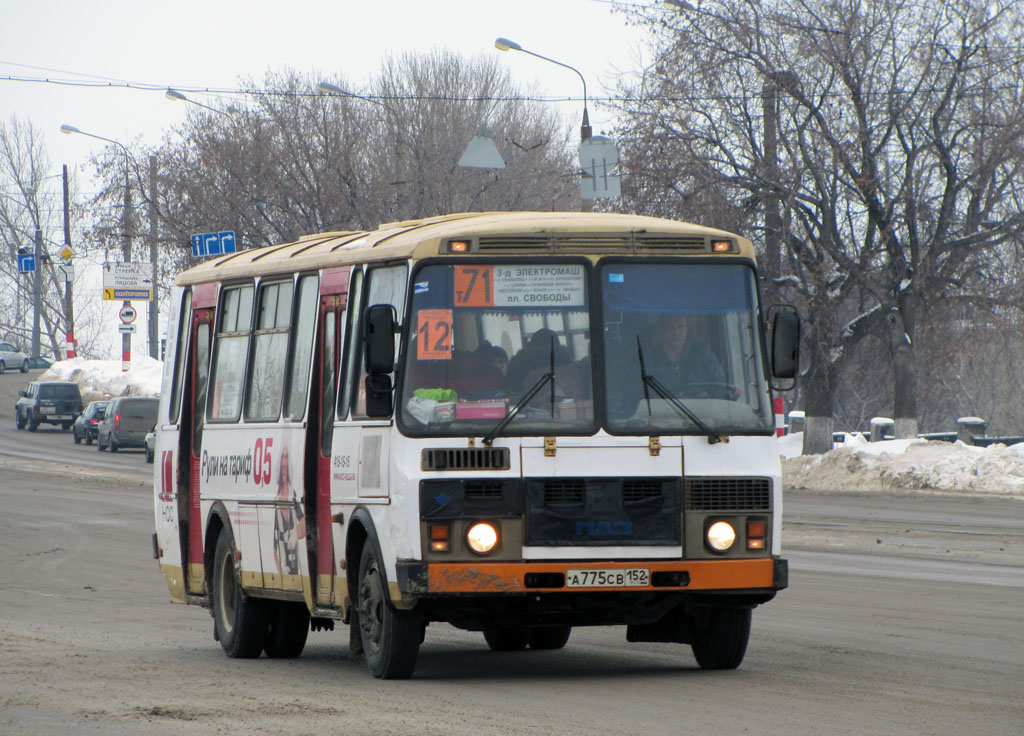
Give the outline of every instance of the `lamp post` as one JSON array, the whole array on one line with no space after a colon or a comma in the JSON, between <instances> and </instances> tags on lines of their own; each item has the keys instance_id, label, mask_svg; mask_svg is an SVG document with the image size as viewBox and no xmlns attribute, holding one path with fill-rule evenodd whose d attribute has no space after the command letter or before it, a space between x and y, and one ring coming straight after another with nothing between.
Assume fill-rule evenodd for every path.
<instances>
[{"instance_id":1,"label":"lamp post","mask_svg":"<svg viewBox=\"0 0 1024 736\"><path fill-rule=\"evenodd\" d=\"M169 87L165 92L165 96L168 100L175 101L183 101L199 107L225 116L232 120L234 119L231 113L199 102L191 99L179 91Z\"/></svg>"},{"instance_id":2,"label":"lamp post","mask_svg":"<svg viewBox=\"0 0 1024 736\"><path fill-rule=\"evenodd\" d=\"M60 127L61 132L65 134L78 134L94 138L117 146L124 152L125 162L124 208L122 217L123 241L123 258L126 263L131 263L131 206L130 169L129 162L131 155L127 147L118 141L81 130L74 126L65 124ZM130 368L131 352L131 333L127 331L122 331L122 370L126 371ZM155 298L157 285L155 279L152 285ZM130 306L130 300L124 300L124 306ZM154 309L151 302L150 310Z\"/></svg>"},{"instance_id":3,"label":"lamp post","mask_svg":"<svg viewBox=\"0 0 1024 736\"><path fill-rule=\"evenodd\" d=\"M520 44L503 37L495 39L495 47L502 52L512 50L521 52L563 67L569 69L578 75L583 85L583 112L581 128L581 141L586 141L592 137L592 129L590 125L587 103L587 92L585 79L579 70L567 64L523 48Z\"/></svg>"}]
</instances>

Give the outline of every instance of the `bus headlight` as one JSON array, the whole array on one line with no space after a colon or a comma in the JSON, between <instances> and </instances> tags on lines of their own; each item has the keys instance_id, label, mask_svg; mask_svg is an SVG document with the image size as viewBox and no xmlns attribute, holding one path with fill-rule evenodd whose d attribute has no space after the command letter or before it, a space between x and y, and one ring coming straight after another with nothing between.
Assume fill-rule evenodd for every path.
<instances>
[{"instance_id":1,"label":"bus headlight","mask_svg":"<svg viewBox=\"0 0 1024 736\"><path fill-rule=\"evenodd\" d=\"M708 545L713 551L720 552L724 552L730 549L736 540L736 532L734 528L730 523L723 521L716 521L707 528L706 535L706 541Z\"/></svg>"},{"instance_id":2,"label":"bus headlight","mask_svg":"<svg viewBox=\"0 0 1024 736\"><path fill-rule=\"evenodd\" d=\"M472 525L466 533L466 543L470 550L477 554L487 554L497 547L498 539L498 532L496 528L493 524L485 522L479 522Z\"/></svg>"}]
</instances>

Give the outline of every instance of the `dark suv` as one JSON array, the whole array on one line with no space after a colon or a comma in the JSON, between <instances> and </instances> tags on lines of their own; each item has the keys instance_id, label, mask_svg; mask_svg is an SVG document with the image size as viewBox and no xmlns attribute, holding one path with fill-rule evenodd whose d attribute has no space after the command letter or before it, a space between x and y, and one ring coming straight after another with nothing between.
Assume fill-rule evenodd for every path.
<instances>
[{"instance_id":1,"label":"dark suv","mask_svg":"<svg viewBox=\"0 0 1024 736\"><path fill-rule=\"evenodd\" d=\"M15 404L16 425L19 430L27 426L30 431L35 431L41 423L59 425L65 430L70 429L74 421L83 411L83 403L78 385L70 382L31 382L26 390L19 392L21 398Z\"/></svg>"}]
</instances>

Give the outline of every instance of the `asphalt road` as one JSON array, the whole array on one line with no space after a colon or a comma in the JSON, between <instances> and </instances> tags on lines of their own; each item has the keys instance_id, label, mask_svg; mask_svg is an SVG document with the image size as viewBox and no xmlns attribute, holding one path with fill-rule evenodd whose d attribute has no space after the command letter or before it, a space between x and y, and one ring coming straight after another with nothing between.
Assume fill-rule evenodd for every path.
<instances>
[{"instance_id":1,"label":"asphalt road","mask_svg":"<svg viewBox=\"0 0 1024 736\"><path fill-rule=\"evenodd\" d=\"M438 625L429 627L413 680L377 682L347 650L348 628L312 634L299 660L229 660L212 637L212 620L202 608L171 605L151 549L152 511L149 471L140 454L111 455L73 444L64 433L39 431L24 445L0 386L0 611L0 734L320 734L709 734L1014 734L1024 730L1024 502L996 498L969 499L938 495L788 494L784 550L791 563L790 588L757 610L744 666L733 672L703 672L684 645L627 644L623 628L576 629L566 649L553 652L491 653L480 635ZM98 455L107 467L89 464Z\"/></svg>"}]
</instances>

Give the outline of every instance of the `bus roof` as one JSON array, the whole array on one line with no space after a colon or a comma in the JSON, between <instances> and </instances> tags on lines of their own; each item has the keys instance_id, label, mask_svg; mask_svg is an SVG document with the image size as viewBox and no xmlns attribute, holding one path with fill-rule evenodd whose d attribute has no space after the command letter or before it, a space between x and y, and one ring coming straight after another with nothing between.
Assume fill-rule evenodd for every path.
<instances>
[{"instance_id":1,"label":"bus roof","mask_svg":"<svg viewBox=\"0 0 1024 736\"><path fill-rule=\"evenodd\" d=\"M293 242L246 250L210 259L180 274L175 283L182 285L309 270L355 263L402 259L417 259L445 253L444 247L451 239L465 239L471 243L470 255L597 255L628 254L649 255L710 254L713 240L731 240L734 245L731 255L754 259L753 246L749 240L728 232L693 224L647 216L606 213L548 212L484 212L480 213L462 213L383 224L373 231L334 231L304 236Z\"/></svg>"}]
</instances>

